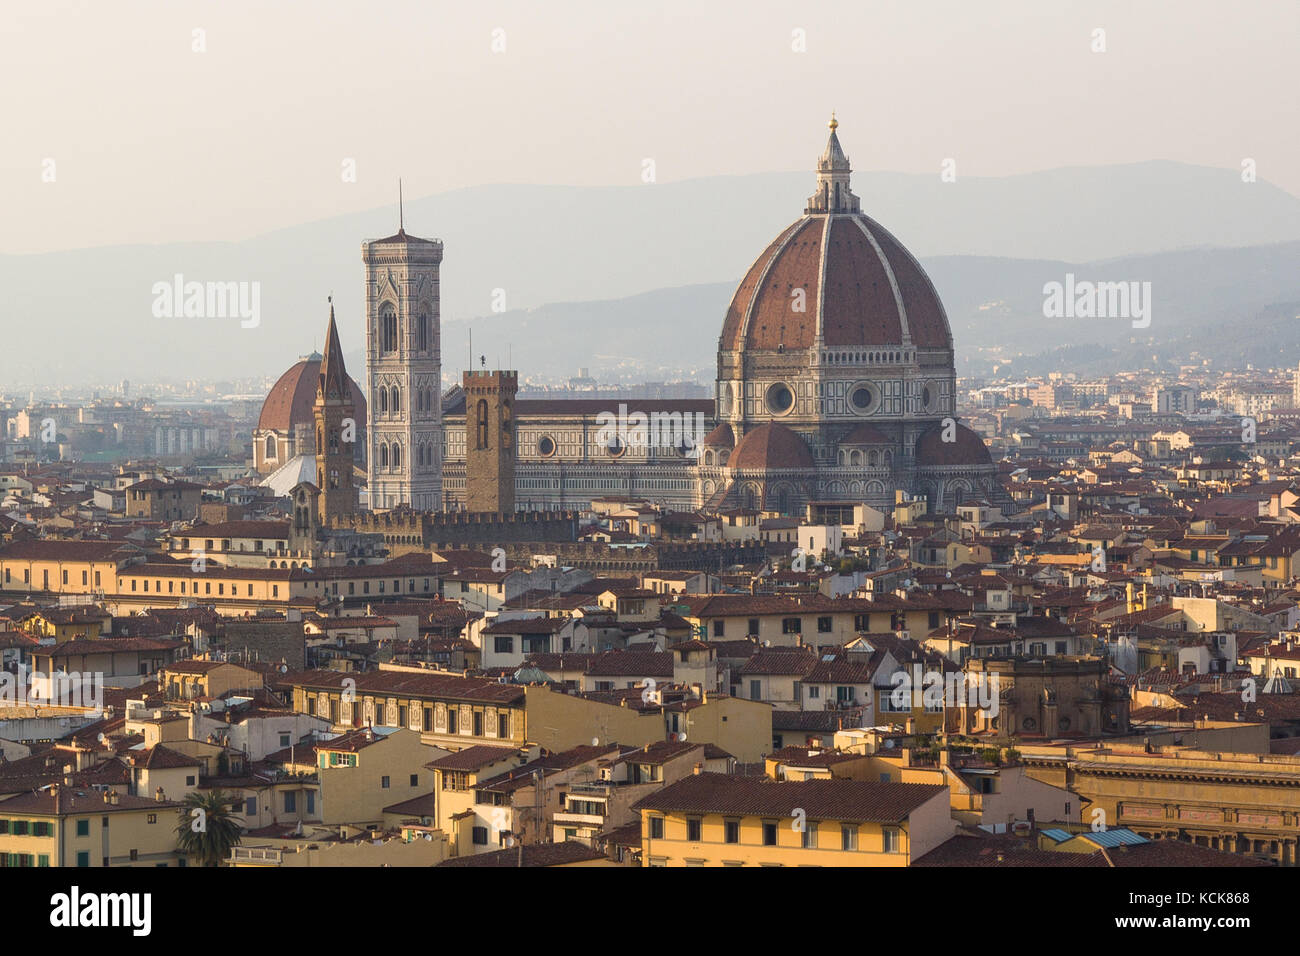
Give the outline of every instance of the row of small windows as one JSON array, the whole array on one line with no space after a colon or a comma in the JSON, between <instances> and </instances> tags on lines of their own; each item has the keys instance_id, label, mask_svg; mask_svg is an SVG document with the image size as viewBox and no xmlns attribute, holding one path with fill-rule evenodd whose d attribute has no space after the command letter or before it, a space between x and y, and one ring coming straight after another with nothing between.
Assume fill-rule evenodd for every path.
<instances>
[{"instance_id":1,"label":"row of small windows","mask_svg":"<svg viewBox=\"0 0 1300 956\"><path fill-rule=\"evenodd\" d=\"M380 308L379 330L380 350L385 353L397 352L399 345L399 324L395 308L391 303L384 303ZM415 319L415 350L423 352L429 351L433 342L432 328L427 304Z\"/></svg>"},{"instance_id":2,"label":"row of small windows","mask_svg":"<svg viewBox=\"0 0 1300 956\"><path fill-rule=\"evenodd\" d=\"M847 450L841 449L837 455L837 463L841 466L858 466L865 465L869 467L891 467L893 460L892 452L888 451L880 452L873 450L866 452L859 450Z\"/></svg>"},{"instance_id":3,"label":"row of small windows","mask_svg":"<svg viewBox=\"0 0 1300 956\"><path fill-rule=\"evenodd\" d=\"M377 390L377 404L380 415L386 414L399 415L402 409L402 398L399 386L385 387L381 385ZM420 412L431 411L435 409L433 391L431 387L415 389L416 410Z\"/></svg>"},{"instance_id":4,"label":"row of small windows","mask_svg":"<svg viewBox=\"0 0 1300 956\"><path fill-rule=\"evenodd\" d=\"M904 351L872 351L870 352L828 352L823 354L823 362L827 364L860 364L913 362L916 354Z\"/></svg>"},{"instance_id":5,"label":"row of small windows","mask_svg":"<svg viewBox=\"0 0 1300 956\"><path fill-rule=\"evenodd\" d=\"M403 452L401 443L396 441L391 443L383 442L378 443L377 454L378 470L393 473L401 473L403 466ZM430 442L418 442L415 447L415 467L418 472L434 467L437 457L434 444Z\"/></svg>"}]
</instances>

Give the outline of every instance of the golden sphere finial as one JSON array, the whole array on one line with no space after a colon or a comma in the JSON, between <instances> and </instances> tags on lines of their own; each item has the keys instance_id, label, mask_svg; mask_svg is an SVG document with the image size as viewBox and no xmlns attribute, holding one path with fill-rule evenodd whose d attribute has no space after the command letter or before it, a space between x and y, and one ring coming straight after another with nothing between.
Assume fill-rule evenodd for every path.
<instances>
[{"instance_id":1,"label":"golden sphere finial","mask_svg":"<svg viewBox=\"0 0 1300 956\"><path fill-rule=\"evenodd\" d=\"M833 131L836 130L838 126L838 122L835 117L835 113L836 112L832 111L832 116L828 124L828 128Z\"/></svg>"}]
</instances>

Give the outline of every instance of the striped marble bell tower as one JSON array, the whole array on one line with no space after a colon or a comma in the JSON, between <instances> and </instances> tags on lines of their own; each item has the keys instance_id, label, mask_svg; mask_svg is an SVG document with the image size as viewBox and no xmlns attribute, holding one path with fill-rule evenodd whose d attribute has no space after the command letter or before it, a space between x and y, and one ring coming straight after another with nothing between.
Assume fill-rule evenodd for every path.
<instances>
[{"instance_id":1,"label":"striped marble bell tower","mask_svg":"<svg viewBox=\"0 0 1300 956\"><path fill-rule=\"evenodd\" d=\"M407 235L403 223L395 235L361 244L366 286L366 351L369 428L368 493L370 510L379 511L405 506L419 510L440 510L442 505L441 481L442 451L439 267L443 256L443 242Z\"/></svg>"}]
</instances>

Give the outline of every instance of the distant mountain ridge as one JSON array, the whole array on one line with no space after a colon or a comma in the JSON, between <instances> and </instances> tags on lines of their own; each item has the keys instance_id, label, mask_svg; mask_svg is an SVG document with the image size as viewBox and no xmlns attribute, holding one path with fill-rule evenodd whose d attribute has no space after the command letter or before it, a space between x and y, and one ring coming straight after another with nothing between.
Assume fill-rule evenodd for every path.
<instances>
[{"instance_id":1,"label":"distant mountain ridge","mask_svg":"<svg viewBox=\"0 0 1300 956\"><path fill-rule=\"evenodd\" d=\"M943 301L952 327L959 374L985 374L996 365L1026 372L1076 369L1096 373L1149 364L1153 354L1180 365L1198 351L1204 357L1265 366L1300 362L1300 320L1284 321L1285 303L1300 301L1300 241L1245 249L1185 251L1085 263L955 256L921 259ZM508 353L523 375L532 369L575 374L580 365L606 381L672 380L695 371L702 382L713 379L718 334L737 281L659 290L617 300L555 304L462 322L447 322L443 329L444 367L464 367L468 354L467 330L473 330L474 354L486 354L490 365L506 361ZM1050 319L1043 315L1044 284L1063 281L1068 272L1092 281L1151 281L1152 289L1151 323L1140 331L1126 318ZM1060 368L1035 357L1087 346L1090 363ZM630 327L651 330L645 335L628 335Z\"/></svg>"},{"instance_id":2,"label":"distant mountain ridge","mask_svg":"<svg viewBox=\"0 0 1300 956\"><path fill-rule=\"evenodd\" d=\"M447 243L441 278L445 366L452 371L469 358L456 326L469 320L478 353L506 359L509 340L519 369L562 374L579 367L668 370L711 366L722 313L735 282L774 235L800 214L814 181L811 171L614 187L504 185L468 188L406 203L408 231ZM1061 169L1001 178L966 177L947 184L935 176L858 172L853 181L865 210L923 259L944 298L960 350L973 348L989 330L977 306L1004 301L998 323L1032 338L1043 330L1032 314L1045 276L1059 280L1069 262L1155 272L1116 278L1149 278L1160 286L1194 286L1228 316L1298 296L1278 269L1294 269L1294 242L1300 241L1300 200L1264 182L1243 184L1236 172L1160 161L1112 167ZM361 240L392 233L395 210L381 209L288 228L237 243L177 243L78 250L29 256L0 256L0 388L54 382L237 377L277 374L321 342L327 313L325 297L333 291L344 348L359 363L362 293ZM153 287L180 274L188 281L259 283L260 321L249 329L233 318L170 318L153 315ZM587 316L596 304L606 311L579 337L571 337L557 315ZM1093 341L1109 341L1119 328L1099 330ZM1162 334L1159 310L1150 334ZM504 298L506 312L490 311Z\"/></svg>"}]
</instances>

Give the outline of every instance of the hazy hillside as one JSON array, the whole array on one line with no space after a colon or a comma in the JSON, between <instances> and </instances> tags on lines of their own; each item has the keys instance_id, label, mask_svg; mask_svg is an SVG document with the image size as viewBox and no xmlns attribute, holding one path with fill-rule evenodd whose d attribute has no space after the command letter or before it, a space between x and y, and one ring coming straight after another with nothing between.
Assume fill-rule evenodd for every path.
<instances>
[{"instance_id":1,"label":"hazy hillside","mask_svg":"<svg viewBox=\"0 0 1300 956\"><path fill-rule=\"evenodd\" d=\"M506 357L505 342L488 343L489 331L514 341L514 364L524 369L608 368L635 361L650 372L709 365L729 289L773 235L799 215L814 180L810 171L624 187L482 186L406 203L409 230L447 241L441 282L449 369L466 354L455 323L472 318L476 351ZM1296 276L1294 247L1271 253L1168 253L1198 247L1246 246L1300 240L1300 200L1265 183L1243 184L1235 171L1153 162L1111 168L1072 168L998 179L859 173L854 182L865 209L925 259L939 283L961 343L995 328L1060 344L1057 332L1041 325L1041 277L1062 278L1065 263L1134 255L1146 258L1107 265L1107 278L1150 278L1157 286L1152 336L1182 319L1178 302L1244 314L1287 295L1287 269ZM293 227L238 243L114 247L29 256L0 256L1 385L274 374L321 341L328 293L334 292L345 349L361 348L361 240L395 232L395 209L385 209ZM235 318L155 318L153 286L180 273L187 280L260 282L260 325L245 330ZM516 316L491 314L494 290L503 290L508 310L544 309ZM1086 341L1108 340L1117 329L1086 329ZM979 305L1000 301L1006 306L978 312ZM593 305L603 300L627 300L607 308Z\"/></svg>"},{"instance_id":2,"label":"hazy hillside","mask_svg":"<svg viewBox=\"0 0 1300 956\"><path fill-rule=\"evenodd\" d=\"M1077 264L1059 262L958 256L922 260L947 308L954 335L960 373L979 374L997 365L1027 372L1069 368L1097 372L1150 361L1153 354L1171 361L1187 361L1198 349L1202 357L1263 365L1300 361L1300 320L1275 303L1300 301L1300 241L1246 249L1190 251ZM736 283L732 281L663 290L611 301L558 304L444 325L444 365L462 369L468 360L467 327L473 331L475 355L486 354L491 365L511 359L526 375L530 368L563 371L586 365L603 379L636 381L678 377L694 369L707 381L713 376L718 331ZM1140 330L1124 319L1050 319L1043 317L1043 285L1050 281L1062 282L1069 271L1082 281L1151 281L1151 326ZM644 329L646 334L630 335L628 329Z\"/></svg>"}]
</instances>

